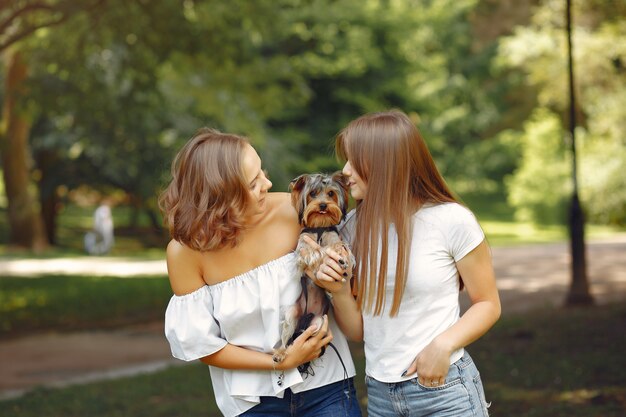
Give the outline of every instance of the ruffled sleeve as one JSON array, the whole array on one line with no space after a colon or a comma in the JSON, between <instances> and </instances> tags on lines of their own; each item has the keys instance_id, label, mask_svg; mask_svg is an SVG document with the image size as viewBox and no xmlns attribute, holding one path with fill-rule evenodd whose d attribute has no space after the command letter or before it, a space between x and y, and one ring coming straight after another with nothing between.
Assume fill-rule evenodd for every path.
<instances>
[{"instance_id":1,"label":"ruffled sleeve","mask_svg":"<svg viewBox=\"0 0 626 417\"><path fill-rule=\"evenodd\" d=\"M170 345L172 354L175 358L187 361L195 360L212 354L223 348L228 343L221 335L220 327L213 315L213 298L206 285L205 286L191 293L181 296L174 295L170 300L165 315L165 335Z\"/></svg>"}]
</instances>

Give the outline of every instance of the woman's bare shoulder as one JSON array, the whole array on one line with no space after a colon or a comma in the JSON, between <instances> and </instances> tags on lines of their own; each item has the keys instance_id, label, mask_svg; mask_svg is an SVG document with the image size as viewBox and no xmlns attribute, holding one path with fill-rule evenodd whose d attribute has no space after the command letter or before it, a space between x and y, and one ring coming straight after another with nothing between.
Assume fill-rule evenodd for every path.
<instances>
[{"instance_id":1,"label":"woman's bare shoulder","mask_svg":"<svg viewBox=\"0 0 626 417\"><path fill-rule=\"evenodd\" d=\"M272 193L268 193L268 197L269 197L277 204L283 205L286 204L291 205L291 196L289 193L285 192L270 192Z\"/></svg>"},{"instance_id":2,"label":"woman's bare shoulder","mask_svg":"<svg viewBox=\"0 0 626 417\"><path fill-rule=\"evenodd\" d=\"M272 209L271 207L272 214L268 218L267 222L262 235L262 239L267 240L269 236L280 236L280 239L272 239L277 250L271 250L277 254L283 254L295 248L301 229L296 211L291 204L291 198L289 193L272 193Z\"/></svg>"},{"instance_id":3,"label":"woman's bare shoulder","mask_svg":"<svg viewBox=\"0 0 626 417\"><path fill-rule=\"evenodd\" d=\"M291 194L284 192L276 192L268 195L272 197L272 205L278 216L282 219L288 221L292 221L297 223L297 215L296 211L293 206L291 200Z\"/></svg>"},{"instance_id":4,"label":"woman's bare shoulder","mask_svg":"<svg viewBox=\"0 0 626 417\"><path fill-rule=\"evenodd\" d=\"M166 251L166 255L168 274L170 282L173 292L177 295L181 295L190 293L205 285L202 274L202 270L200 260L200 253L175 240L171 240L168 245Z\"/></svg>"}]
</instances>

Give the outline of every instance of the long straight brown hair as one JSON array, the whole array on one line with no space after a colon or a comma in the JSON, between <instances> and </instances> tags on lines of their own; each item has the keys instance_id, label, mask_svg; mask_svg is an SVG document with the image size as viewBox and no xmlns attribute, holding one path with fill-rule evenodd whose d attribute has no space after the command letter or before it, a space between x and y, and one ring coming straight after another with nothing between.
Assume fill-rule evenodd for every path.
<instances>
[{"instance_id":1,"label":"long straight brown hair","mask_svg":"<svg viewBox=\"0 0 626 417\"><path fill-rule=\"evenodd\" d=\"M440 174L426 145L417 128L406 114L396 109L386 112L366 114L351 122L338 134L335 144L336 153L342 159L350 161L351 166L367 185L366 197L357 203L355 240L352 244L357 261L353 291L360 309L381 316L386 302L385 296L388 268L388 238L390 226L394 224L398 237L398 250L396 262L394 293L390 316L397 316L406 285L411 244L412 228L411 216L426 203L441 203L457 201Z\"/></svg>"}]
</instances>

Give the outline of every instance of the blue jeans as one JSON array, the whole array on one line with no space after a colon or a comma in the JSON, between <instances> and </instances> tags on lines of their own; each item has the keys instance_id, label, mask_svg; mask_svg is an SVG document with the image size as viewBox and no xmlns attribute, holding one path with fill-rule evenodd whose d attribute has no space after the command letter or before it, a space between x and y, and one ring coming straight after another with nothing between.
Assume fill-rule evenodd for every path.
<instances>
[{"instance_id":1,"label":"blue jeans","mask_svg":"<svg viewBox=\"0 0 626 417\"><path fill-rule=\"evenodd\" d=\"M450 366L444 385L433 387L425 387L420 384L417 377L410 380L397 383L384 383L366 376L368 400L368 417L417 417L421 416L438 417L487 417L489 413L479 372L468 353L466 351L463 357Z\"/></svg>"},{"instance_id":2,"label":"blue jeans","mask_svg":"<svg viewBox=\"0 0 626 417\"><path fill-rule=\"evenodd\" d=\"M283 398L269 397L261 397L261 402L239 416L242 417L361 417L361 414L352 377L343 381L339 381L322 387L294 394L290 389L286 390Z\"/></svg>"}]
</instances>

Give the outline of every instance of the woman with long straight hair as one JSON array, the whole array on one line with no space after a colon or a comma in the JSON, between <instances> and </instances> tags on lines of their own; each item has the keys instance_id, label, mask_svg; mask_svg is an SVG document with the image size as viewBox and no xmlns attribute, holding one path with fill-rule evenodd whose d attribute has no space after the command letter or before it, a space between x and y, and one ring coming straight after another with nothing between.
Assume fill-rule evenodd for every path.
<instances>
[{"instance_id":1,"label":"woman with long straight hair","mask_svg":"<svg viewBox=\"0 0 626 417\"><path fill-rule=\"evenodd\" d=\"M486 333L500 317L500 304L488 245L483 232L472 212L459 203L438 171L425 143L414 123L402 111L393 110L387 112L367 114L349 123L336 137L336 152L346 162L342 172L348 177L352 196L358 205L349 215L343 227L344 236L350 240L357 261L351 285L345 283L333 252L315 274L318 282L333 294L333 304L338 323L348 338L364 341L365 346L369 417L415 416L487 416L487 406L479 373L465 347ZM472 303L464 314L460 316L459 293L464 286Z\"/></svg>"}]
</instances>

